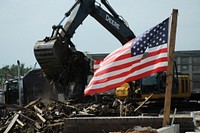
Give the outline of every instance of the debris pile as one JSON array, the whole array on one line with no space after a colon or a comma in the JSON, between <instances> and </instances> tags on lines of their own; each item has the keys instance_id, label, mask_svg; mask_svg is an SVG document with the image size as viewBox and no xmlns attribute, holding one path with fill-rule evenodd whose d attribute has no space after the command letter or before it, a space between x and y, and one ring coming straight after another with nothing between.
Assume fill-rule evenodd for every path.
<instances>
[{"instance_id":1,"label":"debris pile","mask_svg":"<svg viewBox=\"0 0 200 133\"><path fill-rule=\"evenodd\" d=\"M54 132L62 132L64 127L64 119L67 118L73 117L94 116L107 116L132 115L136 114L134 111L135 107L130 104L124 104L122 107L122 103L119 102L112 98L108 97L103 97L100 102L97 103L93 101L94 102L84 102L80 103L66 102L62 102L51 98L49 99L45 99L41 100L41 98L37 99L36 100L31 102L27 105L23 107L15 105L8 105L4 104L3 106L5 107L3 111L4 113L0 120L0 132L5 132L3 133L12 132L18 132L22 133L29 132L40 132L40 133L53 131Z\"/></svg>"},{"instance_id":2,"label":"debris pile","mask_svg":"<svg viewBox=\"0 0 200 133\"><path fill-rule=\"evenodd\" d=\"M14 107L9 106L10 109L6 108L6 111L8 111L4 117L1 117L1 121L0 122L1 126L0 128L0 132L4 131L4 133L11 132L21 132L19 133L28 132L48 132L53 131L58 132L63 130L63 126L64 124L63 119L64 113L62 113L62 106L56 106L59 104L51 104L45 105L42 101L41 103L41 99L36 99L38 100L33 101L24 107L18 108L16 108L16 104Z\"/></svg>"}]
</instances>

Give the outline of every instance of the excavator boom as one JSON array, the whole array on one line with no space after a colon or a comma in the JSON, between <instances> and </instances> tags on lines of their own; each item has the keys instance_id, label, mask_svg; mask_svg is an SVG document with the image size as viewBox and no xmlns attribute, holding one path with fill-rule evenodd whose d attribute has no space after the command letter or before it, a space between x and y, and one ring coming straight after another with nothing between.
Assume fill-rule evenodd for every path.
<instances>
[{"instance_id":1,"label":"excavator boom","mask_svg":"<svg viewBox=\"0 0 200 133\"><path fill-rule=\"evenodd\" d=\"M82 88L81 91L82 93L85 88L86 83L87 85L87 77L90 71L89 60L81 51L77 51L74 45L71 40L76 30L82 23L87 16L90 15L95 19L103 26L120 41L122 45L135 37L134 33L131 30L127 25L125 21L119 17L119 16L110 5L107 0L100 0L111 13L109 13L102 9L100 4L96 4L95 0L76 0L75 3L65 15L68 19L63 27L62 25L53 26L53 31L51 37L47 37L43 40L37 41L34 47L34 53L37 60L47 77L49 79L56 83L58 83L61 88L65 88L67 91L70 87L68 86L73 82L75 83L75 87Z\"/></svg>"}]
</instances>

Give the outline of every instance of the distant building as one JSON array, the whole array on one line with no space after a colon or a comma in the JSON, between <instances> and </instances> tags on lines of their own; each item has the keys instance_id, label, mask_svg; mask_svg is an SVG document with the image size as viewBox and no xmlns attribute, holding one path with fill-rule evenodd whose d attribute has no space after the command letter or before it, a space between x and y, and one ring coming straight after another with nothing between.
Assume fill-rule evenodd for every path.
<instances>
[{"instance_id":1,"label":"distant building","mask_svg":"<svg viewBox=\"0 0 200 133\"><path fill-rule=\"evenodd\" d=\"M190 82L193 93L194 92L200 93L200 50L192 50L188 51L176 51L175 54L175 60L177 64L178 73L179 72L180 72L184 74L188 74L190 78Z\"/></svg>"},{"instance_id":2,"label":"distant building","mask_svg":"<svg viewBox=\"0 0 200 133\"><path fill-rule=\"evenodd\" d=\"M175 56L174 56L177 66L178 72L185 74L188 74L190 78L190 83L192 90L193 91L199 93L200 93L200 50L190 50L188 51L175 51ZM105 58L108 54L109 53L102 53L98 54L87 54L87 56L93 60L101 59ZM92 63L91 65L93 65Z\"/></svg>"}]
</instances>

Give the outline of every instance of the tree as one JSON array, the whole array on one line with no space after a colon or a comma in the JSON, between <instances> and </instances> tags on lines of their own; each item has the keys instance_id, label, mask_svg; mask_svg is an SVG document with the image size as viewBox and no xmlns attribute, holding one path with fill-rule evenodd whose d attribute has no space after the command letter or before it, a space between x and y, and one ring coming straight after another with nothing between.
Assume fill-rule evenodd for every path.
<instances>
[{"instance_id":1,"label":"tree","mask_svg":"<svg viewBox=\"0 0 200 133\"><path fill-rule=\"evenodd\" d=\"M13 65L10 66L8 65L5 66L0 69L0 77L1 81L0 79L1 82L3 78L4 79L14 78L18 76L18 65L13 64ZM20 72L22 76L25 75L28 71L32 69L31 67L26 67L25 69L25 64L20 64Z\"/></svg>"}]
</instances>

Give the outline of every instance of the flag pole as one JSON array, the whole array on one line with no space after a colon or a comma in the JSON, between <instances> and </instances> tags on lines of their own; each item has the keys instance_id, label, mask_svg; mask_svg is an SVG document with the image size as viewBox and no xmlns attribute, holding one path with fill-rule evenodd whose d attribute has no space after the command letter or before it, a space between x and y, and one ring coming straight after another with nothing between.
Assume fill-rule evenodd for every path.
<instances>
[{"instance_id":1,"label":"flag pole","mask_svg":"<svg viewBox=\"0 0 200 133\"><path fill-rule=\"evenodd\" d=\"M173 73L174 57L174 53L175 45L176 35L177 19L178 9L173 9L172 16L171 26L169 42L168 61L167 76L166 83L165 100L164 107L164 111L163 126L165 126L169 125L170 121L170 115L171 99L172 88L173 78Z\"/></svg>"}]
</instances>

